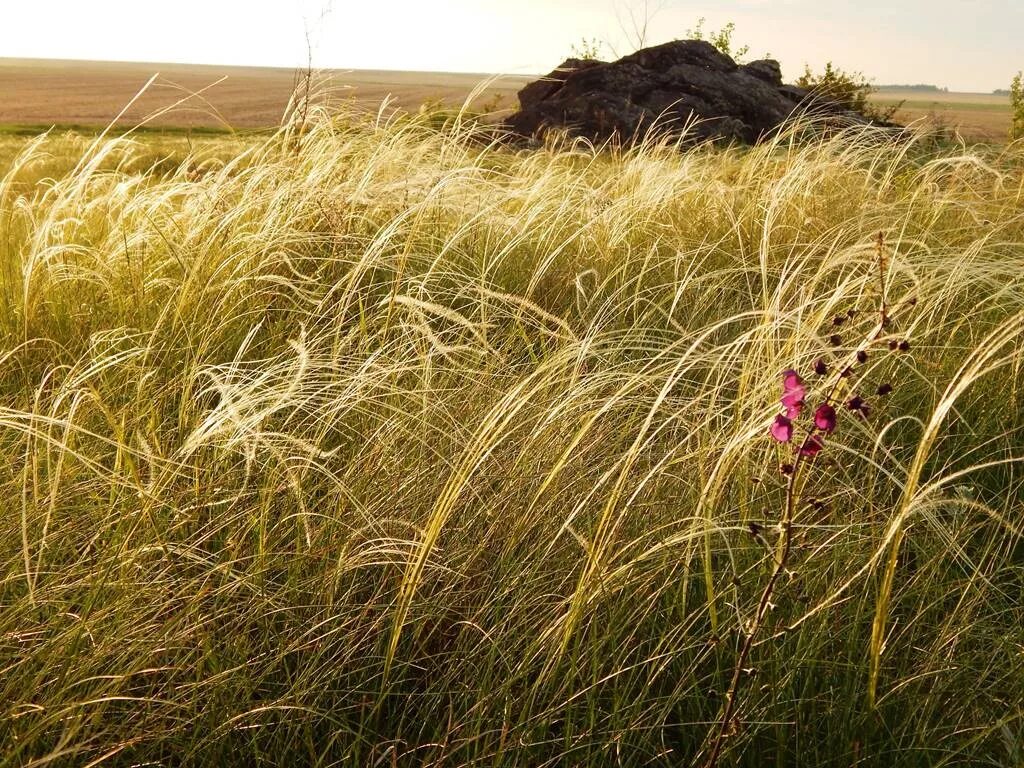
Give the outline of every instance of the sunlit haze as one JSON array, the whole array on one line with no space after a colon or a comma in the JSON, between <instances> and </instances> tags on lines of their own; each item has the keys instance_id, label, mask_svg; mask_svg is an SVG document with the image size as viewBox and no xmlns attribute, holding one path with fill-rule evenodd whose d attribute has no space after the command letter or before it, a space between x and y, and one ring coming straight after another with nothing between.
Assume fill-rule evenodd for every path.
<instances>
[{"instance_id":1,"label":"sunlit haze","mask_svg":"<svg viewBox=\"0 0 1024 768\"><path fill-rule=\"evenodd\" d=\"M6 3L0 35L0 56L8 57L295 66L306 60L308 37L316 66L326 68L391 69L529 74L549 71L584 37L607 41L620 54L630 51L630 11L642 17L644 0L380 0L376 2L293 0L177 0L173 4L122 0L53 0L30 3ZM985 91L1006 87L1013 73L1024 66L1019 30L1024 29L1024 4L1017 0L861 0L858 4L833 0L747 0L712 3L649 0L654 13L646 40L652 44L683 36L699 17L706 17L709 30L734 20L736 42L750 44L752 57L770 53L781 61L786 77L793 80L808 62L815 69L830 60L845 69L860 70L878 83L930 83L956 90Z\"/></svg>"}]
</instances>

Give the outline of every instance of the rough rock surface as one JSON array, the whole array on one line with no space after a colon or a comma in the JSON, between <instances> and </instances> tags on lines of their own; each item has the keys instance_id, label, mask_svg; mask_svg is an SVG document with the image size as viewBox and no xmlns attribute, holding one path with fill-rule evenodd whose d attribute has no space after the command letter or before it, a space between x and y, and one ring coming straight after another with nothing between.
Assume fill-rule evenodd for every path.
<instances>
[{"instance_id":1,"label":"rough rock surface","mask_svg":"<svg viewBox=\"0 0 1024 768\"><path fill-rule=\"evenodd\" d=\"M863 118L795 86L783 84L779 63L769 59L740 65L705 41L683 40L644 49L611 63L589 60L569 59L547 76L529 84L519 92L520 110L510 117L505 126L518 136L538 137L551 128L565 128L572 134L600 142L608 140L630 141L649 132L677 133L696 119L686 134L695 140L720 139L752 144L774 132L795 111L813 106L813 110L849 122L866 122Z\"/></svg>"}]
</instances>

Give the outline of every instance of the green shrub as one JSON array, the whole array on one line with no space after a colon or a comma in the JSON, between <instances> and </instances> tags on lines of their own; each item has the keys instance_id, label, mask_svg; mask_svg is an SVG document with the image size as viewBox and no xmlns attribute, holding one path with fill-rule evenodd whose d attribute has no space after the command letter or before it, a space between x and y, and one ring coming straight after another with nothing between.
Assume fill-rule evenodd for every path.
<instances>
[{"instance_id":1,"label":"green shrub","mask_svg":"<svg viewBox=\"0 0 1024 768\"><path fill-rule=\"evenodd\" d=\"M601 51L603 44L596 38L589 38L583 37L578 44L571 45L571 57L583 60L600 60L601 56Z\"/></svg>"},{"instance_id":2,"label":"green shrub","mask_svg":"<svg viewBox=\"0 0 1024 768\"><path fill-rule=\"evenodd\" d=\"M697 22L696 26L686 31L687 39L705 40L710 43L721 52L729 56L738 62L749 53L749 45L735 46L732 38L735 30L735 22L727 22L720 30L707 32L703 29L707 19L700 17Z\"/></svg>"},{"instance_id":3,"label":"green shrub","mask_svg":"<svg viewBox=\"0 0 1024 768\"><path fill-rule=\"evenodd\" d=\"M874 89L869 80L860 72L847 72L834 66L831 61L826 64L824 71L819 74L813 73L809 66L805 64L805 73L795 82L799 86L821 94L838 103L847 109L873 120L889 122L902 106L903 102L881 109L871 104L869 98Z\"/></svg>"},{"instance_id":4,"label":"green shrub","mask_svg":"<svg viewBox=\"0 0 1024 768\"><path fill-rule=\"evenodd\" d=\"M1012 81L1009 93L1011 102L1012 114L1012 122L1010 132L1010 139L1024 138L1024 73L1018 72Z\"/></svg>"}]
</instances>

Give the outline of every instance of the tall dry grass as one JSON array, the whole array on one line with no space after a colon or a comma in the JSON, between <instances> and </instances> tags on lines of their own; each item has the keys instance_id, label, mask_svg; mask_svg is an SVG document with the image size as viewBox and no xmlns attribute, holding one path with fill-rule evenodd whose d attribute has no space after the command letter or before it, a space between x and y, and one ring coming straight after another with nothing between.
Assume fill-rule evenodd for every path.
<instances>
[{"instance_id":1,"label":"tall dry grass","mask_svg":"<svg viewBox=\"0 0 1024 768\"><path fill-rule=\"evenodd\" d=\"M874 352L841 386L868 394L883 380L896 388L865 420L848 411L805 477L792 519L793 552L745 667L722 762L750 765L1014 765L1024 751L1024 559L1021 480L1024 293L1024 148L930 147L925 138L893 144L866 129L808 142L789 135L752 150L656 145L612 153L562 141L521 153L497 146L468 122L314 114L305 129L212 148L170 164L144 140L39 139L21 148L0 185L0 676L0 765L685 765L706 755L749 623L775 562L791 449L768 438L783 369L809 370L819 356L838 361L872 333L881 296L902 310L879 339L909 340L909 353ZM877 233L886 243L884 286L879 285ZM834 344L834 318L854 311Z\"/></svg>"}]
</instances>

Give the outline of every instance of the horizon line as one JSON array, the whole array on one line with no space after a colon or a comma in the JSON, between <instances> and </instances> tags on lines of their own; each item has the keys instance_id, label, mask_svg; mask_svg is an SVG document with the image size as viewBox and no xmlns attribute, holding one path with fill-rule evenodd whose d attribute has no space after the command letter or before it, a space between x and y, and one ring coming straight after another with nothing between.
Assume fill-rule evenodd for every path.
<instances>
[{"instance_id":1,"label":"horizon line","mask_svg":"<svg viewBox=\"0 0 1024 768\"><path fill-rule=\"evenodd\" d=\"M303 65L288 66L273 64L238 63L218 63L191 61L152 61L132 59L94 59L46 57L0 56L0 64L7 62L48 62L102 64L130 64L143 66L197 67L239 69L261 69L294 72L303 72L307 67ZM545 77L547 73L487 72L476 70L403 69L332 66L313 66L312 71L329 72L367 72L412 73L446 75L476 75L486 78L496 77L507 78ZM924 83L890 83L871 85L877 90L884 90L888 88L903 88L911 90L916 86L923 86L920 90L925 91L934 88L953 94L993 95L1006 88L996 88L988 90L955 90L938 84Z\"/></svg>"}]
</instances>

